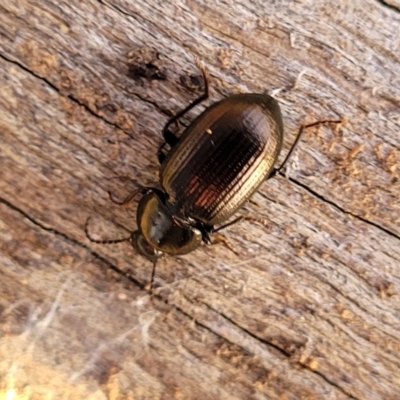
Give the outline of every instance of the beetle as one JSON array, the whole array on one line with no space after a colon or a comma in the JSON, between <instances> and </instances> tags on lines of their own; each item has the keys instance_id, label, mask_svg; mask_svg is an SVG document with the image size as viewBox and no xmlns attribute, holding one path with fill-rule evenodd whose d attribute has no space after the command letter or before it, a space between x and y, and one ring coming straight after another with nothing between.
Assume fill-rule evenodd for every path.
<instances>
[{"instance_id":1,"label":"beetle","mask_svg":"<svg viewBox=\"0 0 400 400\"><path fill-rule=\"evenodd\" d=\"M281 152L283 140L283 123L279 104L274 98L265 93L259 94L238 94L232 95L212 105L197 117L184 131L179 138L170 129L171 125L176 123L190 110L209 97L209 78L205 67L196 60L196 64L200 68L204 81L204 93L168 121L163 130L164 142L158 152L158 159L161 165L159 187L143 187L132 192L121 202L116 201L109 191L110 198L115 204L126 205L132 201L137 194L142 194L137 210L137 229L128 238L108 240L97 240L91 237L88 231L88 219L85 226L86 237L93 242L107 244L129 241L138 252L154 263L150 283L150 291L152 290L157 259L166 254L175 256L189 253L198 248L202 242L211 244L211 234L242 220L255 218L239 217L228 223L229 218L253 195L264 181L278 175L287 164L306 128L324 123L341 123L337 120L324 120L301 126L292 146L281 165L276 169L275 164ZM169 152L165 153L167 143L170 147Z\"/></svg>"}]
</instances>

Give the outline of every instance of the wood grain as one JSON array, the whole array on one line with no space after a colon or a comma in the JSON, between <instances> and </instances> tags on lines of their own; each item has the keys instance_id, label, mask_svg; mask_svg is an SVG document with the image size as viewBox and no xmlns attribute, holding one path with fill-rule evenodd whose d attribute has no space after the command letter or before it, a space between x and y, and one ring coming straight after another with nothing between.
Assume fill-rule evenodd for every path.
<instances>
[{"instance_id":1,"label":"wood grain","mask_svg":"<svg viewBox=\"0 0 400 400\"><path fill-rule=\"evenodd\" d=\"M179 0L175 2L114 0L62 1L0 0L0 274L0 399L15 390L20 399L398 399L400 395L400 209L399 148L400 63L399 8L396 1L315 2L310 0L269 2ZM157 184L157 148L162 143L161 130L170 115L188 104L201 90L201 80L193 59L197 56L210 71L212 100L194 110L184 124L212 102L232 93L269 91L281 104L286 131L285 154L302 123L328 118L342 118L343 124L337 129L327 126L309 130L301 143L288 175L266 182L242 212L268 220L268 228L245 221L228 229L225 234L241 255L237 256L223 246L203 247L184 257L163 259L157 267L156 293L151 299L145 289L152 266L125 243L106 247L88 242L83 227L89 215L92 235L101 238L126 237L136 227L135 204L127 210L109 202L108 189L121 199L137 185Z\"/></svg>"}]
</instances>

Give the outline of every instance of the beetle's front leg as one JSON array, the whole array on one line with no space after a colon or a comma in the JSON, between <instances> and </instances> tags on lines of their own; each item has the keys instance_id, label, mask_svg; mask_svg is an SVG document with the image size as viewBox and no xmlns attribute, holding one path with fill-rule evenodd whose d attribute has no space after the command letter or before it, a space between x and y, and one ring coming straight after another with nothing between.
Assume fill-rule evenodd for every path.
<instances>
[{"instance_id":1,"label":"beetle's front leg","mask_svg":"<svg viewBox=\"0 0 400 400\"><path fill-rule=\"evenodd\" d=\"M164 152L165 146L168 144L171 148L175 146L179 139L169 128L163 130L164 143L161 145L157 153L158 160L160 164L162 164L166 158L166 154ZM176 120L176 124L178 128L178 133L179 131L179 124Z\"/></svg>"},{"instance_id":2,"label":"beetle's front leg","mask_svg":"<svg viewBox=\"0 0 400 400\"><path fill-rule=\"evenodd\" d=\"M165 126L163 130L163 135L165 142L161 146L158 152L158 159L161 165L166 157L165 153L163 151L166 144L169 144L172 148L177 142L179 138L169 129L170 125L174 123L178 125L178 120L182 117L193 108L209 97L208 73L206 69L200 62L196 57L195 61L197 65L201 71L204 81L204 93L185 108L169 119Z\"/></svg>"},{"instance_id":3,"label":"beetle's front leg","mask_svg":"<svg viewBox=\"0 0 400 400\"><path fill-rule=\"evenodd\" d=\"M125 206L131 203L136 195L140 194L144 195L145 193L157 190L157 189L150 187L139 187L134 190L128 194L124 200L120 201L114 199L113 195L109 190L108 193L109 197L111 201L115 204L122 206Z\"/></svg>"},{"instance_id":4,"label":"beetle's front leg","mask_svg":"<svg viewBox=\"0 0 400 400\"><path fill-rule=\"evenodd\" d=\"M202 225L202 226L197 227L201 231L203 239L203 242L208 245L213 245L221 243L227 248L237 255L239 255L239 254L234 248L229 241L224 235L220 234L218 234L211 238L210 233L214 233L218 230L211 226Z\"/></svg>"},{"instance_id":5,"label":"beetle's front leg","mask_svg":"<svg viewBox=\"0 0 400 400\"><path fill-rule=\"evenodd\" d=\"M230 242L225 236L221 234L217 234L213 239L211 244L215 245L216 244L222 243L227 249L231 251L238 256L240 255L239 252L236 251L233 246Z\"/></svg>"},{"instance_id":6,"label":"beetle's front leg","mask_svg":"<svg viewBox=\"0 0 400 400\"><path fill-rule=\"evenodd\" d=\"M210 232L211 233L216 233L220 231L241 221L248 221L258 223L266 227L268 227L268 222L266 219L253 217L249 216L240 216L235 219L217 228L213 228Z\"/></svg>"}]
</instances>

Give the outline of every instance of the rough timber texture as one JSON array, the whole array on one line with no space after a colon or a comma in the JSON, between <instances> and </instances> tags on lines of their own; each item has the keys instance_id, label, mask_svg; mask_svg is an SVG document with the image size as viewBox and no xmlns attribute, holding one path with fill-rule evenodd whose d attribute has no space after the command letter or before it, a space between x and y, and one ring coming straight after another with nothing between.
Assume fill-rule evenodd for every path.
<instances>
[{"instance_id":1,"label":"rough timber texture","mask_svg":"<svg viewBox=\"0 0 400 400\"><path fill-rule=\"evenodd\" d=\"M13 391L22 399L400 399L400 182L399 178L400 148L400 10L398 0L313 1L216 1L194 0L163 1L97 0L0 0L0 400ZM90 243L83 232L85 218L92 216L90 230L99 237L125 237L135 226L135 204L129 210L110 203L106 190L121 198L138 184L157 183L156 149L162 141L160 132L169 115L185 106L202 88L193 57L197 56L211 72L212 102L230 93L270 91L280 101L285 121L287 151L300 124L322 118L343 118L341 128L323 127L308 131L292 164L289 179L281 176L264 184L242 212L268 219L268 228L244 222L227 230L226 234L240 253L238 257L223 246L205 247L183 258L167 258L159 263L156 279L157 293L151 300L143 287L149 281L151 265L125 243L107 246Z\"/></svg>"}]
</instances>

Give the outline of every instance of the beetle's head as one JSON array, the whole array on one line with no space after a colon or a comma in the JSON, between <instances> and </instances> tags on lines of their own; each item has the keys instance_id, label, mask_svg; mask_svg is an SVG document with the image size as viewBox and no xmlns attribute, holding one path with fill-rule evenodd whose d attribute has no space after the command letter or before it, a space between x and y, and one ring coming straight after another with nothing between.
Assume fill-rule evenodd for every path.
<instances>
[{"instance_id":1,"label":"beetle's head","mask_svg":"<svg viewBox=\"0 0 400 400\"><path fill-rule=\"evenodd\" d=\"M200 231L194 227L183 224L176 218L171 210L166 206L166 202L162 193L151 191L143 196L139 203L137 211L137 218L138 230L132 234L131 241L135 248L144 256L153 261L161 256L165 253L171 255L179 255L186 254L196 249L202 243L202 235Z\"/></svg>"}]
</instances>

